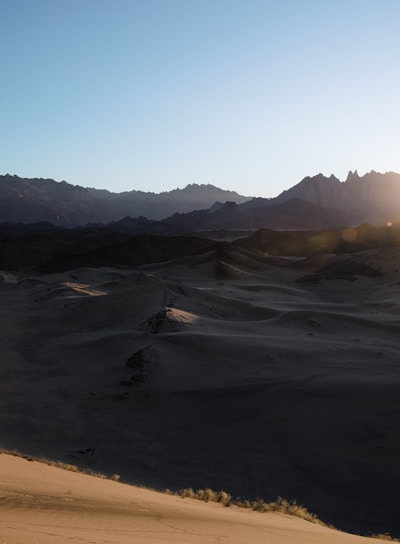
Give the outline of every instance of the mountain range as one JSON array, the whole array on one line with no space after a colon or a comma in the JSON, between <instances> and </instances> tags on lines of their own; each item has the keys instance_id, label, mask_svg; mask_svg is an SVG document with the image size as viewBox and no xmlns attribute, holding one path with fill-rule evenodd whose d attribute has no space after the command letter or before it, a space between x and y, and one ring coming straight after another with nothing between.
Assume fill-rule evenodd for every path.
<instances>
[{"instance_id":1,"label":"mountain range","mask_svg":"<svg viewBox=\"0 0 400 544\"><path fill-rule=\"evenodd\" d=\"M382 174L373 171L361 176L355 171L349 173L346 180L342 182L334 176L326 177L321 174L304 178L301 182L274 198L251 198L210 185L189 184L184 188L158 194L140 191L117 193L71 185L64 181L59 182L49 179L25 179L10 175L0 176L0 223L25 223L48 222L58 226L75 227L91 224L110 224L114 229L131 232L170 235L238 229L255 230L260 228L283 229L312 229L342 227L367 222L378 225L396 222L400 219L400 174L391 172Z\"/></svg>"},{"instance_id":2,"label":"mountain range","mask_svg":"<svg viewBox=\"0 0 400 544\"><path fill-rule=\"evenodd\" d=\"M55 225L73 227L90 223L106 223L121 219L127 216L134 218L142 216L152 220L160 220L178 212L185 213L195 209L208 208L219 200L225 201L230 200L240 203L247 201L250 197L244 197L233 191L226 191L210 185L189 184L183 189L177 189L159 194L134 190L129 192L115 193L109 191L72 185L64 181L58 182L51 179L28 179L8 174L0 177L0 222L16 222L29 223L46 221Z\"/></svg>"}]
</instances>

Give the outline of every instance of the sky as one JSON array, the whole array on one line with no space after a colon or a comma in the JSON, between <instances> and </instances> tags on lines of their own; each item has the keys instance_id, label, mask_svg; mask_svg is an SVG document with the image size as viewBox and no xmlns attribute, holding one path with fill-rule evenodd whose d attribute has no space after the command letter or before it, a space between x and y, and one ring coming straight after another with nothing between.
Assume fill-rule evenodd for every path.
<instances>
[{"instance_id":1,"label":"sky","mask_svg":"<svg viewBox=\"0 0 400 544\"><path fill-rule=\"evenodd\" d=\"M400 0L0 0L0 174L47 178L117 192L133 190L160 192L185 187L188 183L211 184L250 196L274 197L306 177L321 173L345 179L349 170L356 170L361 175L371 170L400 172L400 71L398 67L400 47Z\"/></svg>"}]
</instances>

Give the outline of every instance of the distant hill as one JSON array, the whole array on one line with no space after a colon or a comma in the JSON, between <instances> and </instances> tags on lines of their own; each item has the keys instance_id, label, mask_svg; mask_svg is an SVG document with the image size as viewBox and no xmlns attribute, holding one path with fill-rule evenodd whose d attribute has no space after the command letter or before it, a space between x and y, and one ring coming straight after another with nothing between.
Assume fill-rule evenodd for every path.
<instances>
[{"instance_id":1,"label":"distant hill","mask_svg":"<svg viewBox=\"0 0 400 544\"><path fill-rule=\"evenodd\" d=\"M46 221L59 226L77 226L89 223L106 223L120 220L127 216L134 218L141 216L154 220L160 220L178 212L184 213L197 209L209 208L218 200L224 202L230 199L240 204L250 199L233 191L226 191L211 185L202 185L190 184L184 188L158 194L149 192L137 191L117 193L72 185L64 181L58 182L51 179L27 179L9 175L0 176L0 223L13 222L33 223Z\"/></svg>"},{"instance_id":2,"label":"distant hill","mask_svg":"<svg viewBox=\"0 0 400 544\"><path fill-rule=\"evenodd\" d=\"M186 214L176 214L162 221L166 231L168 227L176 232L177 228L191 232L202 230L231 229L240 229L255 230L260 228L283 229L314 229L346 226L354 221L354 214L348 211L321 207L320 205L311 203L299 198L293 198L281 203L275 199L256 199L256 205L251 205L252 201L239 205L233 202L227 202L222 207L190 212Z\"/></svg>"}]
</instances>

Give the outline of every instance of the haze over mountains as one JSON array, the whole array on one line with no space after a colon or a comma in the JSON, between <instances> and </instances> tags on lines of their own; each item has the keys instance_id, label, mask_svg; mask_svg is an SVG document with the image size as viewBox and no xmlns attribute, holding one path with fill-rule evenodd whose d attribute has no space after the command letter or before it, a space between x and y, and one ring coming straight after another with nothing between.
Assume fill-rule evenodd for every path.
<instances>
[{"instance_id":1,"label":"haze over mountains","mask_svg":"<svg viewBox=\"0 0 400 544\"><path fill-rule=\"evenodd\" d=\"M350 172L344 183L332 175L328 178L320 174L313 177L307 177L290 189L271 199L246 197L233 191L226 191L210 185L191 184L184 188L158 194L135 191L119 193L81 187L45 179L23 179L16 176L0 176L0 222L48 222L59 226L74 227L92 223L102 223L119 222L126 218L123 223L114 226L128 231L158 234L176 234L217 229L254 229L262 228L285 229L312 229L347 226L367 222L379 225L400 220L400 175L396 173L379 174L373 171L360 177L356 172Z\"/></svg>"}]
</instances>

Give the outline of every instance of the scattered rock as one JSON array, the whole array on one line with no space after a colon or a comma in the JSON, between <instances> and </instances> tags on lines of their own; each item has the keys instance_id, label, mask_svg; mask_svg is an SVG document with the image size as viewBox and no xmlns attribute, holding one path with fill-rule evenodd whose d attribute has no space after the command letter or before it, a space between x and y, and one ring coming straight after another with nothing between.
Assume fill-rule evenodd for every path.
<instances>
[{"instance_id":1,"label":"scattered rock","mask_svg":"<svg viewBox=\"0 0 400 544\"><path fill-rule=\"evenodd\" d=\"M78 453L82 455L91 456L93 456L95 453L95 449L93 448L88 448L84 449L78 450Z\"/></svg>"},{"instance_id":2,"label":"scattered rock","mask_svg":"<svg viewBox=\"0 0 400 544\"><path fill-rule=\"evenodd\" d=\"M116 400L125 400L128 395L128 392L126 392L122 394L118 394L118 393L113 395L112 398Z\"/></svg>"},{"instance_id":3,"label":"scattered rock","mask_svg":"<svg viewBox=\"0 0 400 544\"><path fill-rule=\"evenodd\" d=\"M130 368L137 370L144 370L148 364L152 363L155 359L155 355L154 350L149 346L145 346L147 347L142 348L135 352L132 356L128 358L125 365Z\"/></svg>"},{"instance_id":4,"label":"scattered rock","mask_svg":"<svg viewBox=\"0 0 400 544\"><path fill-rule=\"evenodd\" d=\"M146 346L136 352L129 358L125 364L129 368L134 369L135 373L127 380L122 380L119 385L126 386L135 386L139 387L149 381L149 375L148 370L150 365L155 362L155 355L154 351L150 346Z\"/></svg>"},{"instance_id":5,"label":"scattered rock","mask_svg":"<svg viewBox=\"0 0 400 544\"><path fill-rule=\"evenodd\" d=\"M147 319L146 323L151 333L156 334L160 332L162 330L163 326L167 320L169 312L171 311L169 307L160 311L156 314Z\"/></svg>"},{"instance_id":6,"label":"scattered rock","mask_svg":"<svg viewBox=\"0 0 400 544\"><path fill-rule=\"evenodd\" d=\"M306 323L307 323L307 325L312 327L317 328L321 327L321 324L317 321L313 319L308 319Z\"/></svg>"},{"instance_id":7,"label":"scattered rock","mask_svg":"<svg viewBox=\"0 0 400 544\"><path fill-rule=\"evenodd\" d=\"M139 386L147 382L149 378L147 373L143 372L144 373L134 375L130 378L132 385L135 384L133 385Z\"/></svg>"}]
</instances>

